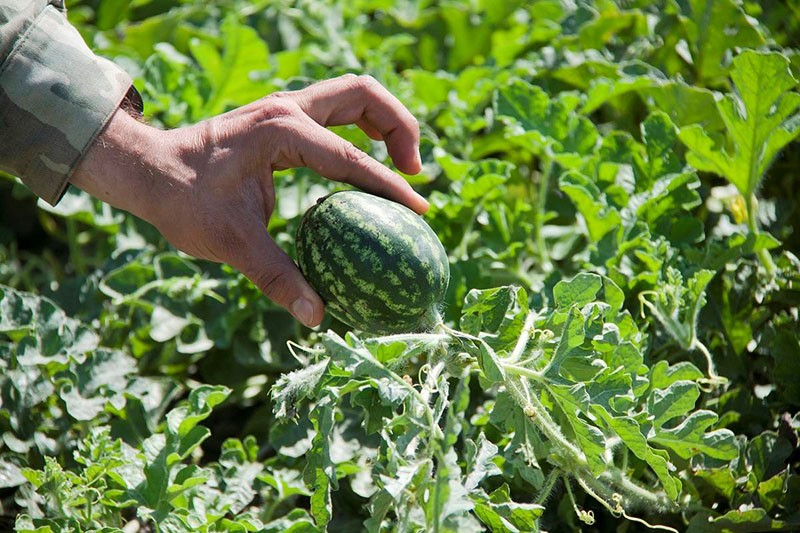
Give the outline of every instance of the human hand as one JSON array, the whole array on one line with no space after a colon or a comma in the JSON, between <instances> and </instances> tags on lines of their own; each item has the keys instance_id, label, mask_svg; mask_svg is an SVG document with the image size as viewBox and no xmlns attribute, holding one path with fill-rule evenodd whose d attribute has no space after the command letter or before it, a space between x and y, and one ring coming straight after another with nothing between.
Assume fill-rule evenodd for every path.
<instances>
[{"instance_id":1,"label":"human hand","mask_svg":"<svg viewBox=\"0 0 800 533\"><path fill-rule=\"evenodd\" d=\"M396 167L410 175L420 171L418 123L407 109L372 77L347 75L314 84L300 91L277 93L198 124L165 132L139 122L118 110L74 172L70 182L96 197L128 211L153 224L174 247L196 257L232 265L254 282L266 296L292 313L301 322L310 327L321 323L325 305L289 258L270 237L265 228L275 206L273 171L305 166L327 178L346 183L399 202L422 214L428 208L427 202L413 191L403 178L324 127L354 123L374 140L383 140Z\"/></svg>"}]
</instances>

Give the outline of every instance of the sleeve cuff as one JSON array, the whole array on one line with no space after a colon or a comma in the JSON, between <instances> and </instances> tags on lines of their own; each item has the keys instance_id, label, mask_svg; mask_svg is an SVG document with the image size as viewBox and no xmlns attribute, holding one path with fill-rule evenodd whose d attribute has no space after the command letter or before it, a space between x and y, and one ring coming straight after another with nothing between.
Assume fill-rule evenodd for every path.
<instances>
[{"instance_id":1,"label":"sleeve cuff","mask_svg":"<svg viewBox=\"0 0 800 533\"><path fill-rule=\"evenodd\" d=\"M90 51L77 31L57 9L47 6L19 40L4 63L0 67L0 129L5 133L0 152L0 166L19 177L38 196L54 206L59 201L67 187L72 172L124 98L132 83L130 77L112 62L96 56Z\"/></svg>"}]
</instances>

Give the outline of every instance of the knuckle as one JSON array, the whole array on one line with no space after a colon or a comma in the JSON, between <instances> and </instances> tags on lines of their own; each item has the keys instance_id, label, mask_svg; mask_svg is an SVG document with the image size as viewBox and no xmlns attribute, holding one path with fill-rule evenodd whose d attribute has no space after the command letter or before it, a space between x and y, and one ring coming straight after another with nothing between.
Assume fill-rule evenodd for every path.
<instances>
[{"instance_id":1,"label":"knuckle","mask_svg":"<svg viewBox=\"0 0 800 533\"><path fill-rule=\"evenodd\" d=\"M357 164L361 164L366 162L370 159L368 154L351 143L345 143L342 148L342 152L343 158L349 162Z\"/></svg>"},{"instance_id":2,"label":"knuckle","mask_svg":"<svg viewBox=\"0 0 800 533\"><path fill-rule=\"evenodd\" d=\"M277 302L282 301L283 297L287 291L288 276L286 271L282 269L277 265L265 265L257 273L253 275L252 280L270 299Z\"/></svg>"},{"instance_id":3,"label":"knuckle","mask_svg":"<svg viewBox=\"0 0 800 533\"><path fill-rule=\"evenodd\" d=\"M278 119L291 119L297 116L300 111L299 106L287 92L278 92L270 95L262 99L261 114L261 120L268 121Z\"/></svg>"},{"instance_id":4,"label":"knuckle","mask_svg":"<svg viewBox=\"0 0 800 533\"><path fill-rule=\"evenodd\" d=\"M355 77L351 80L355 89L370 95L374 95L383 90L382 86L372 75L360 75Z\"/></svg>"},{"instance_id":5,"label":"knuckle","mask_svg":"<svg viewBox=\"0 0 800 533\"><path fill-rule=\"evenodd\" d=\"M341 80L347 85L349 90L362 94L365 96L375 96L384 89L380 82L368 74L362 74L358 76L354 74L346 74L341 76Z\"/></svg>"}]
</instances>

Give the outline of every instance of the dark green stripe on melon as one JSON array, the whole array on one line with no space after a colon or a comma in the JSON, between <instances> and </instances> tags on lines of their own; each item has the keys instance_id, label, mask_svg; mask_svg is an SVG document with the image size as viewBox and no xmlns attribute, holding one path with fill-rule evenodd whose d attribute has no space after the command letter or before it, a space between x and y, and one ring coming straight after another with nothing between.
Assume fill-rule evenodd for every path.
<instances>
[{"instance_id":1,"label":"dark green stripe on melon","mask_svg":"<svg viewBox=\"0 0 800 533\"><path fill-rule=\"evenodd\" d=\"M350 326L370 333L385 334L428 330L440 320L439 311L449 280L449 265L446 253L439 239L421 217L403 205L359 191L340 191L324 197L305 213L297 234L297 257L300 268L306 278L326 303L327 309L332 315Z\"/></svg>"}]
</instances>

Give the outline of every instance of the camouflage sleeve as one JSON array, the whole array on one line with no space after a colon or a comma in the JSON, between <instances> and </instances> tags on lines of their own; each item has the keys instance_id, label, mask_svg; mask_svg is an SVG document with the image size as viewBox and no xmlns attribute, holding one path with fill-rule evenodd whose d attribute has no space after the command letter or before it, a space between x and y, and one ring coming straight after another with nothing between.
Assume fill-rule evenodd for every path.
<instances>
[{"instance_id":1,"label":"camouflage sleeve","mask_svg":"<svg viewBox=\"0 0 800 533\"><path fill-rule=\"evenodd\" d=\"M67 23L63 0L0 0L0 169L18 176L37 195L51 204L57 203L66 189L72 172L124 97L131 85L131 78L116 65L92 54L77 30Z\"/></svg>"}]
</instances>

